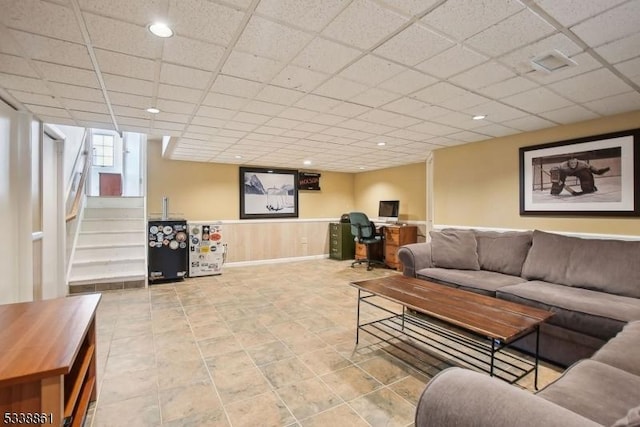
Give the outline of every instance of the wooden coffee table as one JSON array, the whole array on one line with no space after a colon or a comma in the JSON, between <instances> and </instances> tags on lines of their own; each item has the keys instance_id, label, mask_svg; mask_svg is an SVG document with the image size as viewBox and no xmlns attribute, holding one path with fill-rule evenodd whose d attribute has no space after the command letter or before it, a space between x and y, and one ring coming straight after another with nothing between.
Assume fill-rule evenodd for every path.
<instances>
[{"instance_id":1,"label":"wooden coffee table","mask_svg":"<svg viewBox=\"0 0 640 427\"><path fill-rule=\"evenodd\" d=\"M442 328L432 328L429 319L433 319L447 325L488 340L483 347L490 353L490 360L487 372L493 377L496 354L514 342L532 333L536 334L535 362L533 368L523 373L519 378L535 370L534 385L537 390L539 347L539 326L554 314L552 312L435 283L399 275L386 277L354 282L350 284L358 289L356 343L358 343L360 330L368 326L377 326L381 323L395 331L407 334L408 324L425 328L431 332L442 333ZM360 306L361 302L378 308L392 315L387 317L362 324L360 322ZM401 305L403 313L397 313L374 302L374 297L380 297ZM430 345L425 334L408 334L424 344ZM419 317L408 315L407 308L423 315ZM448 335L448 327L443 332Z\"/></svg>"}]
</instances>

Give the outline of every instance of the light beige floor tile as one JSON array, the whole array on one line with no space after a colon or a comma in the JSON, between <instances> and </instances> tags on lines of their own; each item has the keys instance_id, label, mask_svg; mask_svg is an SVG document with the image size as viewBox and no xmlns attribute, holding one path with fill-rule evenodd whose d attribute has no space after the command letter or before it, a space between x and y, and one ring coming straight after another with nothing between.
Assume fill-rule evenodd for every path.
<instances>
[{"instance_id":1,"label":"light beige floor tile","mask_svg":"<svg viewBox=\"0 0 640 427\"><path fill-rule=\"evenodd\" d=\"M390 384L408 376L412 371L402 362L391 356L383 355L358 363L358 366L367 372L383 384Z\"/></svg>"},{"instance_id":2,"label":"light beige floor tile","mask_svg":"<svg viewBox=\"0 0 640 427\"><path fill-rule=\"evenodd\" d=\"M288 385L276 390L278 394L297 419L303 419L328 409L342 403L342 399L331 391L324 383L317 378L314 378L300 382Z\"/></svg>"},{"instance_id":3,"label":"light beige floor tile","mask_svg":"<svg viewBox=\"0 0 640 427\"><path fill-rule=\"evenodd\" d=\"M387 388L383 388L349 402L349 405L363 418L372 426L404 427L411 423L414 419L415 407Z\"/></svg>"},{"instance_id":4,"label":"light beige floor tile","mask_svg":"<svg viewBox=\"0 0 640 427\"><path fill-rule=\"evenodd\" d=\"M145 370L152 368L155 368L155 359L152 354L142 355L135 354L135 355L122 354L120 355L114 355L108 357L105 370L105 375L111 376L112 375L118 375L124 373Z\"/></svg>"},{"instance_id":5,"label":"light beige floor tile","mask_svg":"<svg viewBox=\"0 0 640 427\"><path fill-rule=\"evenodd\" d=\"M267 392L256 396L247 401L240 401L226 405L225 408L234 427L253 427L257 425L268 427L273 426L288 426L295 422L295 419L289 410L277 394L272 391Z\"/></svg>"},{"instance_id":6,"label":"light beige floor tile","mask_svg":"<svg viewBox=\"0 0 640 427\"><path fill-rule=\"evenodd\" d=\"M247 348L246 351L258 366L263 365L287 358L292 357L294 354L289 348L279 341L272 341L267 343Z\"/></svg>"},{"instance_id":7,"label":"light beige floor tile","mask_svg":"<svg viewBox=\"0 0 640 427\"><path fill-rule=\"evenodd\" d=\"M382 384L372 376L356 366L349 366L349 367L324 375L321 378L333 391L346 401L349 401L360 396L371 392L382 387Z\"/></svg>"},{"instance_id":8,"label":"light beige floor tile","mask_svg":"<svg viewBox=\"0 0 640 427\"><path fill-rule=\"evenodd\" d=\"M240 350L213 356L206 359L206 364L209 370L214 374L217 372L234 372L251 368L255 366L254 362L244 350Z\"/></svg>"},{"instance_id":9,"label":"light beige floor tile","mask_svg":"<svg viewBox=\"0 0 640 427\"><path fill-rule=\"evenodd\" d=\"M161 422L161 415L158 403L158 397L157 393L152 393L147 395L107 404L103 404L99 402L93 415L92 426L99 427L121 427L125 421L127 426L144 427L158 426Z\"/></svg>"},{"instance_id":10,"label":"light beige floor tile","mask_svg":"<svg viewBox=\"0 0 640 427\"><path fill-rule=\"evenodd\" d=\"M429 380L429 377L418 373L414 373L409 376L389 385L388 388L395 392L413 405L417 405L420 396Z\"/></svg>"},{"instance_id":11,"label":"light beige floor tile","mask_svg":"<svg viewBox=\"0 0 640 427\"><path fill-rule=\"evenodd\" d=\"M210 357L237 351L243 348L239 341L232 335L221 337L211 339L207 339L199 341L197 343L203 357L208 358Z\"/></svg>"},{"instance_id":12,"label":"light beige floor tile","mask_svg":"<svg viewBox=\"0 0 640 427\"><path fill-rule=\"evenodd\" d=\"M370 425L352 409L347 404L342 404L342 405L335 407L316 415L312 416L301 421L301 425L304 427L321 427L332 426L367 427Z\"/></svg>"},{"instance_id":13,"label":"light beige floor tile","mask_svg":"<svg viewBox=\"0 0 640 427\"><path fill-rule=\"evenodd\" d=\"M209 412L221 408L221 403L213 387L210 383L200 383L163 390L159 391L159 397L163 423L167 422Z\"/></svg>"},{"instance_id":14,"label":"light beige floor tile","mask_svg":"<svg viewBox=\"0 0 640 427\"><path fill-rule=\"evenodd\" d=\"M215 372L213 376L214 382L217 389L223 402L227 404L240 400L245 400L257 395L267 392L271 389L266 379L258 368L253 367L245 370L230 372Z\"/></svg>"},{"instance_id":15,"label":"light beige floor tile","mask_svg":"<svg viewBox=\"0 0 640 427\"><path fill-rule=\"evenodd\" d=\"M327 347L314 351L305 353L299 356L300 360L301 360L314 371L317 375L321 375L341 369L351 365L352 363L332 348L327 346Z\"/></svg>"},{"instance_id":16,"label":"light beige floor tile","mask_svg":"<svg viewBox=\"0 0 640 427\"><path fill-rule=\"evenodd\" d=\"M205 364L201 358L197 358L192 360L159 360L157 366L158 388L162 390L173 388L180 386L184 386L203 383L210 383L210 376Z\"/></svg>"},{"instance_id":17,"label":"light beige floor tile","mask_svg":"<svg viewBox=\"0 0 640 427\"><path fill-rule=\"evenodd\" d=\"M101 404L107 404L130 399L136 397L148 395L157 395L158 390L156 370L153 367L148 369L106 376L98 378L103 378L99 391L99 399Z\"/></svg>"},{"instance_id":18,"label":"light beige floor tile","mask_svg":"<svg viewBox=\"0 0 640 427\"><path fill-rule=\"evenodd\" d=\"M186 417L167 422L163 422L162 426L173 427L226 427L230 426L226 414L222 409L219 409L208 412L196 414Z\"/></svg>"},{"instance_id":19,"label":"light beige floor tile","mask_svg":"<svg viewBox=\"0 0 640 427\"><path fill-rule=\"evenodd\" d=\"M314 377L316 375L296 357L292 357L262 366L259 368L273 387L278 388L288 384L299 382L306 379Z\"/></svg>"}]
</instances>

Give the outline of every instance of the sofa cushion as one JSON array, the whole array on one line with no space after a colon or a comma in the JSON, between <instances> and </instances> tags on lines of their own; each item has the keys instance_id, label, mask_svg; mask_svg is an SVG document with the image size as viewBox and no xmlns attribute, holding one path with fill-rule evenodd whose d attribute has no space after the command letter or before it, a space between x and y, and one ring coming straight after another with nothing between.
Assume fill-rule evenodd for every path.
<instances>
[{"instance_id":1,"label":"sofa cushion","mask_svg":"<svg viewBox=\"0 0 640 427\"><path fill-rule=\"evenodd\" d=\"M531 281L499 288L495 294L499 298L512 301L553 311L555 315L547 321L555 325L602 339L607 340L616 335L626 323L633 320L640 319L640 299L632 298L538 281Z\"/></svg>"},{"instance_id":2,"label":"sofa cushion","mask_svg":"<svg viewBox=\"0 0 640 427\"><path fill-rule=\"evenodd\" d=\"M532 238L532 232L508 232L476 231L477 249L480 269L487 270L517 276L521 275L522 267L531 246Z\"/></svg>"},{"instance_id":3,"label":"sofa cushion","mask_svg":"<svg viewBox=\"0 0 640 427\"><path fill-rule=\"evenodd\" d=\"M634 374L640 376L640 321L636 321L628 324L618 334L595 353L592 357L592 359L618 368Z\"/></svg>"},{"instance_id":4,"label":"sofa cushion","mask_svg":"<svg viewBox=\"0 0 640 427\"><path fill-rule=\"evenodd\" d=\"M495 296L497 289L505 286L525 282L523 278L490 271L480 270L466 270L435 268L426 268L417 271L417 277L457 287L490 296Z\"/></svg>"},{"instance_id":5,"label":"sofa cushion","mask_svg":"<svg viewBox=\"0 0 640 427\"><path fill-rule=\"evenodd\" d=\"M597 422L604 425L610 425L627 415L629 409L637 405L640 400L640 377L634 375L619 369L596 361L586 359L575 364L564 373L560 378L537 394L539 396Z\"/></svg>"},{"instance_id":6,"label":"sofa cushion","mask_svg":"<svg viewBox=\"0 0 640 427\"><path fill-rule=\"evenodd\" d=\"M638 407L631 408L628 412L626 416L616 421L611 427L636 427L640 426L640 406L636 406Z\"/></svg>"},{"instance_id":7,"label":"sofa cushion","mask_svg":"<svg viewBox=\"0 0 640 427\"><path fill-rule=\"evenodd\" d=\"M640 256L640 241L631 241L596 239L586 239L553 234L535 230L533 233L532 246L523 266L522 275L529 280L538 280L610 293L618 295L640 298L640 269L636 267Z\"/></svg>"},{"instance_id":8,"label":"sofa cushion","mask_svg":"<svg viewBox=\"0 0 640 427\"><path fill-rule=\"evenodd\" d=\"M479 270L480 268L478 260L477 245L475 234L472 230L460 230L449 229L440 231L430 231L432 252L431 255L434 266L442 268L449 268L469 270Z\"/></svg>"}]
</instances>

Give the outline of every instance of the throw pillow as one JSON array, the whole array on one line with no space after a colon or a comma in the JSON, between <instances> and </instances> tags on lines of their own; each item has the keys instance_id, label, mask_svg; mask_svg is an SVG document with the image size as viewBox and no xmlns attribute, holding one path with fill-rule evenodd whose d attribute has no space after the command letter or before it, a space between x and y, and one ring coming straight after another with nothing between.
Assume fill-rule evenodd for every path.
<instances>
[{"instance_id":1,"label":"throw pillow","mask_svg":"<svg viewBox=\"0 0 640 427\"><path fill-rule=\"evenodd\" d=\"M626 416L620 419L613 424L612 427L640 427L640 406L633 408L629 410Z\"/></svg>"},{"instance_id":2,"label":"throw pillow","mask_svg":"<svg viewBox=\"0 0 640 427\"><path fill-rule=\"evenodd\" d=\"M430 231L432 253L431 253L433 265L436 267L466 270L480 270L479 260L478 262L477 243L475 233L471 230L452 230L449 229L438 232Z\"/></svg>"}]
</instances>

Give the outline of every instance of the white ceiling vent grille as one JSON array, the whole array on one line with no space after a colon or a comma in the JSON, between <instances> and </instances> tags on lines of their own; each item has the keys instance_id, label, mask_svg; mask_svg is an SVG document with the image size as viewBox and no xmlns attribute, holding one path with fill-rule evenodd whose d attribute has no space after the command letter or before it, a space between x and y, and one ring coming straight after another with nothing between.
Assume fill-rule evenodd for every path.
<instances>
[{"instance_id":1,"label":"white ceiling vent grille","mask_svg":"<svg viewBox=\"0 0 640 427\"><path fill-rule=\"evenodd\" d=\"M558 71L568 67L572 67L577 65L577 63L557 50L553 50L537 56L531 59L531 64L535 70L546 73L550 73Z\"/></svg>"}]
</instances>

